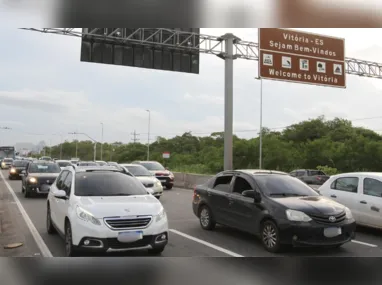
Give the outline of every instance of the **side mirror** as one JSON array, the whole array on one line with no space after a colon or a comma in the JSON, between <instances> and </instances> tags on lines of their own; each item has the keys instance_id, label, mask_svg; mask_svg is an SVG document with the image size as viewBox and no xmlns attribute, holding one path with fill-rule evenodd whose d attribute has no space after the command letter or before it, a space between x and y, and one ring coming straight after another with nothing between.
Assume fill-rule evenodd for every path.
<instances>
[{"instance_id":1,"label":"side mirror","mask_svg":"<svg viewBox=\"0 0 382 285\"><path fill-rule=\"evenodd\" d=\"M66 199L66 192L63 190L59 190L57 191L56 191L53 193L54 197L58 198L59 199Z\"/></svg>"},{"instance_id":2,"label":"side mirror","mask_svg":"<svg viewBox=\"0 0 382 285\"><path fill-rule=\"evenodd\" d=\"M256 203L260 202L261 200L261 196L259 192L254 190L246 190L242 192L242 195L246 197L253 198Z\"/></svg>"}]
</instances>

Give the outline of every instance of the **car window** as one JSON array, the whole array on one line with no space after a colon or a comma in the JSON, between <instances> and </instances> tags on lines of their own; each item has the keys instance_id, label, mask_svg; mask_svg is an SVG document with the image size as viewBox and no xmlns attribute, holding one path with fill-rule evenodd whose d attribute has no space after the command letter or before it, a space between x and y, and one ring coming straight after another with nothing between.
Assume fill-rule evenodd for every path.
<instances>
[{"instance_id":1,"label":"car window","mask_svg":"<svg viewBox=\"0 0 382 285\"><path fill-rule=\"evenodd\" d=\"M27 166L28 162L26 161L20 160L15 161L13 162L13 166L18 167L23 167Z\"/></svg>"},{"instance_id":2,"label":"car window","mask_svg":"<svg viewBox=\"0 0 382 285\"><path fill-rule=\"evenodd\" d=\"M310 170L312 171L308 171L310 172L310 176L325 175L327 175L321 171L317 170Z\"/></svg>"},{"instance_id":3,"label":"car window","mask_svg":"<svg viewBox=\"0 0 382 285\"><path fill-rule=\"evenodd\" d=\"M135 176L152 176L152 174L144 167L140 165L123 165L127 170Z\"/></svg>"},{"instance_id":4,"label":"car window","mask_svg":"<svg viewBox=\"0 0 382 285\"><path fill-rule=\"evenodd\" d=\"M67 196L69 196L71 191L72 180L73 176L71 172L70 171L63 182L63 187L62 191L63 189L67 194Z\"/></svg>"},{"instance_id":5,"label":"car window","mask_svg":"<svg viewBox=\"0 0 382 285\"><path fill-rule=\"evenodd\" d=\"M77 173L75 177L75 190L74 194L77 196L119 196L142 195L147 195L147 191L143 185L139 180L135 178L120 172L104 171L93 172Z\"/></svg>"},{"instance_id":6,"label":"car window","mask_svg":"<svg viewBox=\"0 0 382 285\"><path fill-rule=\"evenodd\" d=\"M382 182L378 180L370 178L365 178L363 184L363 194L366 195L378 197L382 197Z\"/></svg>"},{"instance_id":7,"label":"car window","mask_svg":"<svg viewBox=\"0 0 382 285\"><path fill-rule=\"evenodd\" d=\"M30 173L60 173L61 171L60 167L56 164L55 163L47 164L38 164L34 163L30 165L28 170L29 170Z\"/></svg>"},{"instance_id":8,"label":"car window","mask_svg":"<svg viewBox=\"0 0 382 285\"><path fill-rule=\"evenodd\" d=\"M69 172L70 171L63 171L58 177L56 180L56 187L60 190L64 190L63 187L64 186L63 183Z\"/></svg>"},{"instance_id":9,"label":"car window","mask_svg":"<svg viewBox=\"0 0 382 285\"><path fill-rule=\"evenodd\" d=\"M290 175L294 177L296 176L296 171L292 171L291 173L290 171Z\"/></svg>"},{"instance_id":10,"label":"car window","mask_svg":"<svg viewBox=\"0 0 382 285\"><path fill-rule=\"evenodd\" d=\"M160 163L156 162L141 162L140 164L150 171L162 171L166 170Z\"/></svg>"},{"instance_id":11,"label":"car window","mask_svg":"<svg viewBox=\"0 0 382 285\"><path fill-rule=\"evenodd\" d=\"M341 191L349 192L353 193L357 193L358 189L359 178L355 177L343 177L336 179L331 185L331 189Z\"/></svg>"},{"instance_id":12,"label":"car window","mask_svg":"<svg viewBox=\"0 0 382 285\"><path fill-rule=\"evenodd\" d=\"M254 190L248 181L244 178L240 177L236 177L234 183L233 189L233 193L236 193L241 195L243 191L248 190Z\"/></svg>"},{"instance_id":13,"label":"car window","mask_svg":"<svg viewBox=\"0 0 382 285\"><path fill-rule=\"evenodd\" d=\"M318 196L319 194L306 184L299 179L292 177L288 175L281 175L271 174L269 175L254 175L254 178L263 193L268 196L277 198L281 197L300 196Z\"/></svg>"},{"instance_id":14,"label":"car window","mask_svg":"<svg viewBox=\"0 0 382 285\"><path fill-rule=\"evenodd\" d=\"M296 177L301 177L305 175L305 171L296 171Z\"/></svg>"},{"instance_id":15,"label":"car window","mask_svg":"<svg viewBox=\"0 0 382 285\"><path fill-rule=\"evenodd\" d=\"M232 180L233 176L234 175L223 175L225 176L221 176L217 177L213 185L213 189L225 192L229 192L230 190L230 184Z\"/></svg>"}]
</instances>

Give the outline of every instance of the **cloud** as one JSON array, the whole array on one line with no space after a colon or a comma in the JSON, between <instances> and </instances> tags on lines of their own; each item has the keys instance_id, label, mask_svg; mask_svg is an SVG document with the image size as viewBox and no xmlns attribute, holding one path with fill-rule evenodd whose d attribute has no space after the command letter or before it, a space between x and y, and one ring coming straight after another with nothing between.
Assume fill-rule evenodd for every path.
<instances>
[{"instance_id":1,"label":"cloud","mask_svg":"<svg viewBox=\"0 0 382 285\"><path fill-rule=\"evenodd\" d=\"M183 98L184 100L192 102L198 104L214 104L223 105L224 103L224 99L225 98L216 96L203 94L197 95L192 95L188 93L186 93Z\"/></svg>"}]
</instances>

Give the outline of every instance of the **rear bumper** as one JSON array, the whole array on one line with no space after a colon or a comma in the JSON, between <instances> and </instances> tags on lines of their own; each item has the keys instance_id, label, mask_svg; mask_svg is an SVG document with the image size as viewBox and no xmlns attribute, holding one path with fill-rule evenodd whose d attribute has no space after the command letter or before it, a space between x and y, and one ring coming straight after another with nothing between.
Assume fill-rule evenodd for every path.
<instances>
[{"instance_id":1,"label":"rear bumper","mask_svg":"<svg viewBox=\"0 0 382 285\"><path fill-rule=\"evenodd\" d=\"M356 224L354 220L350 220L338 225L333 226L321 224L315 222L303 223L293 223L287 222L284 224L279 225L280 236L282 244L287 244L292 245L297 247L310 246L334 246L343 244L349 242L355 238L355 234ZM324 236L324 228L336 227L341 228L341 234L337 236L329 238Z\"/></svg>"}]
</instances>

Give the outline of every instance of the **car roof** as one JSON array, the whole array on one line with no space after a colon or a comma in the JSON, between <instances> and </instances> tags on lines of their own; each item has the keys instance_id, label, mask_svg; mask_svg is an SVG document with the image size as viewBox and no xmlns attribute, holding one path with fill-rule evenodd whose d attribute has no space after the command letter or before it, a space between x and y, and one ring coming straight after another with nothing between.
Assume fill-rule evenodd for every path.
<instances>
[{"instance_id":1,"label":"car roof","mask_svg":"<svg viewBox=\"0 0 382 285\"><path fill-rule=\"evenodd\" d=\"M32 163L37 164L57 164L56 162L52 161L35 160L33 160Z\"/></svg>"},{"instance_id":2,"label":"car roof","mask_svg":"<svg viewBox=\"0 0 382 285\"><path fill-rule=\"evenodd\" d=\"M346 173L343 173L331 176L331 178L349 177L354 176L366 176L373 177L382 178L382 172L350 172Z\"/></svg>"},{"instance_id":3,"label":"car roof","mask_svg":"<svg viewBox=\"0 0 382 285\"><path fill-rule=\"evenodd\" d=\"M55 162L70 162L70 160L55 160Z\"/></svg>"},{"instance_id":4,"label":"car roof","mask_svg":"<svg viewBox=\"0 0 382 285\"><path fill-rule=\"evenodd\" d=\"M160 163L157 161L133 161L136 163Z\"/></svg>"},{"instance_id":5,"label":"car roof","mask_svg":"<svg viewBox=\"0 0 382 285\"><path fill-rule=\"evenodd\" d=\"M238 170L234 170L234 172L242 172L246 174L252 175L261 174L274 174L285 175L289 175L285 172L275 170L257 169L236 169Z\"/></svg>"},{"instance_id":6,"label":"car roof","mask_svg":"<svg viewBox=\"0 0 382 285\"><path fill-rule=\"evenodd\" d=\"M133 166L144 167L142 165L134 163L122 163L118 165L125 166Z\"/></svg>"},{"instance_id":7,"label":"car roof","mask_svg":"<svg viewBox=\"0 0 382 285\"><path fill-rule=\"evenodd\" d=\"M107 171L120 172L122 171L117 168L112 166L107 167L109 166L104 167L106 166L87 166L83 167L78 167L74 169L76 173L77 172L90 172L103 171Z\"/></svg>"}]
</instances>

